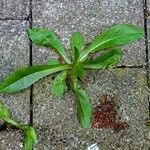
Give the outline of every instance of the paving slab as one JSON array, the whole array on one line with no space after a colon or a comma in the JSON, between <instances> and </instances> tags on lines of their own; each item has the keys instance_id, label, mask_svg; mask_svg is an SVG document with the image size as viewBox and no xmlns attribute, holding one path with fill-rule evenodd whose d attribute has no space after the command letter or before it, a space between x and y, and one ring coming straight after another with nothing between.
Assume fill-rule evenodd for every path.
<instances>
[{"instance_id":1,"label":"paving slab","mask_svg":"<svg viewBox=\"0 0 150 150\"><path fill-rule=\"evenodd\" d=\"M17 131L13 132L15 131L6 131L4 132L0 132L0 150L23 150L23 137L21 132Z\"/></svg>"},{"instance_id":2,"label":"paving slab","mask_svg":"<svg viewBox=\"0 0 150 150\"><path fill-rule=\"evenodd\" d=\"M146 79L146 74L144 69L115 69L110 71L98 71L89 73L89 83L83 85L86 89L91 99L93 106L97 104L100 96L104 93L117 96L119 101L118 102L119 108L118 115L129 124L129 128L124 131L122 131L115 133L109 129L97 129L93 128L89 129L83 129L79 124L76 115L74 94L71 91L66 93L63 100L56 98L51 91L52 81L54 76L49 77L42 80L34 86L34 125L37 130L38 136L38 143L36 147L37 150L49 149L53 150L76 150L80 149L83 150L88 148L86 147L96 142L102 150L112 149L119 150L140 149L148 150L149 141L147 139L148 130L144 124L145 120L148 116L147 92ZM46 0L33 1L33 26L36 27L47 28L56 32L65 45L66 49L70 49L69 42L69 38L74 31L80 31L84 36L88 44L96 35L104 30L111 25L124 22L132 23L143 27L143 8L141 0L107 0L109 1L101 0L78 0L74 1ZM120 65L140 65L145 63L145 51L144 40L140 40L133 44L123 47L124 55ZM45 63L52 58L57 58L54 52L51 51L47 48L38 47L34 45L33 48L33 64Z\"/></svg>"},{"instance_id":3,"label":"paving slab","mask_svg":"<svg viewBox=\"0 0 150 150\"><path fill-rule=\"evenodd\" d=\"M53 75L40 81L34 86L34 125L37 130L38 136L38 143L36 147L37 150L78 150L86 150L88 146L92 144L97 143L101 150L113 150L111 149L120 150L130 150L128 149L137 150L148 150L149 141L147 139L148 130L145 125L145 121L148 116L148 110L146 86L146 74L144 69L111 69L113 70L97 71L92 71L87 74L88 82L82 83L82 85L86 90L91 100L93 107L98 104L100 96L104 94L108 94L117 97L116 103L118 107L118 116L120 116L122 121L127 122L129 126L128 128L119 132L115 132L110 129L98 129L96 128L84 129L80 126L76 116L76 112L75 107L76 107L74 94L70 91L66 93L63 99L59 99L55 97L52 93L51 88L53 79Z\"/></svg>"},{"instance_id":4,"label":"paving slab","mask_svg":"<svg viewBox=\"0 0 150 150\"><path fill-rule=\"evenodd\" d=\"M38 0L33 2L33 26L36 27L48 28L56 32L65 45L66 49L70 49L69 43L69 39L71 35L74 31L79 31L83 34L85 38L88 44L96 35L104 30L108 27L115 24L126 22L138 25L143 27L143 9L141 0L101 0L102 1L96 0L78 0L74 1L60 0ZM123 58L120 64L129 65L140 65L145 63L144 41L141 40L127 46L123 47L123 51L124 53ZM49 51L48 49L42 48L34 47L34 63L41 63L41 62L45 63L49 58L54 57L54 53Z\"/></svg>"},{"instance_id":5,"label":"paving slab","mask_svg":"<svg viewBox=\"0 0 150 150\"><path fill-rule=\"evenodd\" d=\"M4 19L7 18L23 18L28 17L29 11L29 0L1 0L0 3L0 18Z\"/></svg>"},{"instance_id":6,"label":"paving slab","mask_svg":"<svg viewBox=\"0 0 150 150\"><path fill-rule=\"evenodd\" d=\"M149 66L150 64L150 1L147 1L147 10L148 8L147 13L147 21L148 35L148 44L149 58Z\"/></svg>"},{"instance_id":7,"label":"paving slab","mask_svg":"<svg viewBox=\"0 0 150 150\"><path fill-rule=\"evenodd\" d=\"M16 68L20 68L22 66L28 66L29 64L29 42L27 36L26 30L28 27L28 22L26 21L0 21L0 82L4 80L6 76L13 72ZM30 103L29 96L29 89L28 89L16 94L0 94L0 99L8 108L11 112L13 117L18 121L24 123L28 123L29 121L29 101ZM2 141L5 141L4 136L5 134L8 138L10 137L11 139L17 137L15 130L12 136L9 132L9 137L5 132L1 133L0 131L0 143L1 147L5 147L4 146ZM7 146L13 145L13 142L9 145ZM2 148L2 150L6 150L4 149Z\"/></svg>"}]
</instances>

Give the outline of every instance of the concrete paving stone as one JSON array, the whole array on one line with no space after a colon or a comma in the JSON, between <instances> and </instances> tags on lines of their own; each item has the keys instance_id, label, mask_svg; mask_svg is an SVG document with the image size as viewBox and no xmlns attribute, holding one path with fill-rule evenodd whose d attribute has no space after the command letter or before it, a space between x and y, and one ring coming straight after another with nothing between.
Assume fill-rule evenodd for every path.
<instances>
[{"instance_id":1,"label":"concrete paving stone","mask_svg":"<svg viewBox=\"0 0 150 150\"><path fill-rule=\"evenodd\" d=\"M147 6L148 10L147 14L148 12L147 16L148 14L147 18L147 22L148 34L148 49L150 50L150 1L147 1ZM149 52L149 59L150 59L150 51ZM149 60L149 64L150 64L150 60Z\"/></svg>"},{"instance_id":2,"label":"concrete paving stone","mask_svg":"<svg viewBox=\"0 0 150 150\"><path fill-rule=\"evenodd\" d=\"M23 18L28 16L29 14L29 0L1 0L0 3L0 18Z\"/></svg>"},{"instance_id":3,"label":"concrete paving stone","mask_svg":"<svg viewBox=\"0 0 150 150\"><path fill-rule=\"evenodd\" d=\"M53 78L53 76L48 77L38 82L34 87L34 125L37 131L38 135L38 143L35 150L80 150L85 150L88 146L92 144L97 143L101 150L113 150L111 149L120 150L130 150L128 149L137 150L148 150L149 141L147 139L148 134L148 130L145 125L145 121L148 116L148 110L146 78L146 74L144 69L111 69L113 70L91 71L87 75L89 82L83 82L82 85L86 90L91 100L93 107L98 104L100 96L106 93L119 98L115 102L119 108L118 112L118 116L121 116L122 121L126 121L130 127L125 130L119 132L115 132L109 129L98 129L94 128L86 129L82 128L79 124L76 115L76 107L74 94L70 91L66 93L63 99L58 99L52 93L51 89Z\"/></svg>"},{"instance_id":4,"label":"concrete paving stone","mask_svg":"<svg viewBox=\"0 0 150 150\"><path fill-rule=\"evenodd\" d=\"M56 32L65 45L66 49L70 49L69 43L69 39L71 35L74 31L79 31L83 34L85 38L88 44L96 35L104 30L108 27L112 25L124 22L132 23L143 27L143 9L141 0L106 0L78 0L74 1L70 0L71 1L63 0L38 0L33 2L33 21L34 27L48 28ZM122 60L120 64L129 65L139 65L145 63L144 41L141 40L127 46L123 47L124 54ZM43 48L34 47L33 51L34 53L34 60L33 58L34 63L44 63L52 57L57 57L49 49Z\"/></svg>"},{"instance_id":5,"label":"concrete paving stone","mask_svg":"<svg viewBox=\"0 0 150 150\"><path fill-rule=\"evenodd\" d=\"M112 130L106 129L83 129L79 124L76 116L75 103L75 99L73 94L71 91L65 94L64 99L60 100L53 95L51 91L52 81L52 76L42 80L34 86L34 126L36 127L38 135L38 143L36 147L37 150L49 149L60 150L76 150L80 149L83 150L93 143L97 143L101 150L114 149L118 150L123 149L127 150L132 149L147 150L149 142L146 138L148 131L144 124L145 120L147 117L147 111L148 103L147 105L146 79L145 70L141 69L117 69L110 71L98 71L89 73L90 82L85 86L93 104L93 106L97 104L100 96L104 93L108 93L112 95L117 95L119 100L118 104L120 105L119 114L129 125L128 129L114 134ZM66 1L54 0L43 1L38 0L33 2L33 26L36 27L48 28L56 32L65 45L66 49L70 49L69 42L69 38L74 31L80 31L85 36L87 44L101 31L114 24L125 22L136 24L143 27L143 11L141 0L127 0L123 1L117 0L110 1L86 0ZM128 46L123 47L124 53L123 58L120 64L131 65L139 65L145 63L145 52L144 41L142 40ZM51 58L57 58L54 52L51 51L47 48L38 47L34 45L33 48L33 60L34 64L47 62Z\"/></svg>"},{"instance_id":6,"label":"concrete paving stone","mask_svg":"<svg viewBox=\"0 0 150 150\"><path fill-rule=\"evenodd\" d=\"M0 82L2 81L11 73L17 68L21 67L22 66L28 66L29 64L29 42L27 36L26 30L28 27L28 22L26 21L0 21ZM13 117L19 122L26 123L30 122L29 121L29 93L30 89L27 89L22 92L14 94L0 94L0 99L11 112ZM8 149L10 149L14 147L13 142L17 136L15 131L14 133L0 132L0 139L3 139L4 139L3 142L0 140L0 145L2 148L2 150L6 150L4 148L6 144L4 141L5 141L4 135L9 138L13 139L12 143L8 144Z\"/></svg>"},{"instance_id":7,"label":"concrete paving stone","mask_svg":"<svg viewBox=\"0 0 150 150\"><path fill-rule=\"evenodd\" d=\"M4 132L0 132L0 150L23 150L23 137L21 132L17 131L13 132L15 131L6 131Z\"/></svg>"}]
</instances>

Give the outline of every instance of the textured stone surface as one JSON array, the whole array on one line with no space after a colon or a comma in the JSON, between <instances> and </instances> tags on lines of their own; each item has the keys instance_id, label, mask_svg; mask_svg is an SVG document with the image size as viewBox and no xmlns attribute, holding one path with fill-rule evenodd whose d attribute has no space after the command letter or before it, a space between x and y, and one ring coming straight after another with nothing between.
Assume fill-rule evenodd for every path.
<instances>
[{"instance_id":1,"label":"textured stone surface","mask_svg":"<svg viewBox=\"0 0 150 150\"><path fill-rule=\"evenodd\" d=\"M114 24L125 22L127 22L139 25L143 27L143 10L141 0L107 0L109 1L104 0L98 1L100 0L82 0L70 1L62 0L64 1L56 0L38 0L33 2L33 17L34 27L41 27L50 29L56 32L59 36L65 45L68 50L69 46L69 39L72 33L73 32L79 30L85 37L87 43L91 41L96 35L104 30L108 27ZM145 55L144 46L143 40L134 43L128 46L123 47L124 55L121 64L136 65L145 63ZM34 47L34 63L45 62L49 58L55 55L47 49Z\"/></svg>"},{"instance_id":2,"label":"textured stone surface","mask_svg":"<svg viewBox=\"0 0 150 150\"><path fill-rule=\"evenodd\" d=\"M132 149L139 150L147 150L149 143L147 139L148 131L144 124L145 120L148 116L148 109L147 98L148 92L146 84L146 74L144 69L115 69L107 71L94 71L87 73L89 82L83 82L82 85L86 90L91 100L93 107L98 104L99 98L101 95L106 93L119 98L115 101L119 109L118 112L118 117L121 116L122 121L126 121L130 127L123 131L115 132L109 129L98 129L94 128L88 129L83 129L79 124L76 115L76 107L74 94L70 91L66 93L63 100L56 98L51 91L52 81L54 76L51 76L40 81L34 87L34 125L38 134L38 143L36 147L37 150L83 150L93 143L97 143L101 150L128 150ZM51 29L56 32L63 42L67 50L69 47L69 39L73 31L81 31L88 43L100 32L110 26L118 23L127 22L143 26L143 13L141 0L84 0L69 1L65 0L37 0L33 2L33 19L34 27L41 27ZM29 46L26 31L28 24L26 21L0 21L0 81L2 81L7 75L20 66L28 65L29 59ZM11 95L0 95L0 98L10 110L15 118L19 121L26 123L29 121L29 88L23 92ZM14 0L8 1L0 0L0 18L10 18L8 17L20 18L27 17L29 12L28 7L29 1L25 0ZM137 42L128 46L123 47L123 58L120 64L135 65L139 65L145 63L145 49L143 39ZM21 150L23 146L22 143L23 137L19 131L6 131L4 132L0 132L0 150ZM47 48L40 48L34 45L33 50L33 63L45 63L49 59L57 56ZM150 28L150 20L148 20L148 25ZM148 0L149 9L150 11L150 4Z\"/></svg>"},{"instance_id":3,"label":"textured stone surface","mask_svg":"<svg viewBox=\"0 0 150 150\"><path fill-rule=\"evenodd\" d=\"M23 137L21 133L17 131L18 132L14 131L16 132L12 131L7 131L3 132L0 132L0 150L22 150L23 148Z\"/></svg>"},{"instance_id":4,"label":"textured stone surface","mask_svg":"<svg viewBox=\"0 0 150 150\"><path fill-rule=\"evenodd\" d=\"M29 42L28 42L26 30L29 24L25 21L21 22L22 21L0 21L0 47L0 81L4 80L6 76L7 76L17 68L22 67L20 66L25 66L29 65ZM8 95L10 94L1 94L0 97L4 103L8 106L15 117L21 121L25 122L29 120L29 89L24 91L20 93L14 94Z\"/></svg>"},{"instance_id":5,"label":"textured stone surface","mask_svg":"<svg viewBox=\"0 0 150 150\"><path fill-rule=\"evenodd\" d=\"M20 18L27 17L29 13L29 0L1 0L0 3L0 18Z\"/></svg>"},{"instance_id":6,"label":"textured stone surface","mask_svg":"<svg viewBox=\"0 0 150 150\"><path fill-rule=\"evenodd\" d=\"M147 16L147 20L148 34L148 45L149 43L148 47L149 45L148 49L150 50L150 30L149 31L150 27L150 1L148 0L147 3L148 12L146 13L148 13ZM149 52L149 59L150 59L150 51ZM149 60L149 64L150 64L150 60Z\"/></svg>"},{"instance_id":7,"label":"textured stone surface","mask_svg":"<svg viewBox=\"0 0 150 150\"><path fill-rule=\"evenodd\" d=\"M21 22L22 21L0 21L0 82L4 80L6 76L7 76L17 68L21 66L27 66L29 63L29 43L27 37L26 30L29 24L25 21ZM0 94L0 100L6 105L11 112L13 117L18 121L24 123L28 123L29 121L29 89L28 89L24 91L16 94ZM15 149L15 146L19 148L15 143L17 143L17 139L20 137L17 137L16 132L11 132L7 134L7 132L0 132L0 142L1 150L6 150L4 145L8 145L8 149ZM9 145L7 142L13 140L12 141ZM6 138L8 141L6 140L6 144L5 142L4 142Z\"/></svg>"},{"instance_id":8,"label":"textured stone surface","mask_svg":"<svg viewBox=\"0 0 150 150\"><path fill-rule=\"evenodd\" d=\"M101 150L112 149L122 150L123 149L139 149L147 150L148 146L148 142L146 139L147 129L144 123L147 116L147 94L145 91L146 86L146 82L145 71L142 69L115 69L108 71L94 71L87 73L89 81L82 84L86 90L94 107L98 103L100 96L105 93L118 97L116 101L117 107L119 105L118 116L121 116L122 120L127 122L130 126L124 131L116 132L116 133L109 129L97 129L93 128L89 129L83 129L79 124L76 116L75 103L75 99L73 94L71 91L66 93L63 100L58 99L52 94L51 89L52 81L52 77L46 78L35 85L34 92L34 124L37 130L38 134L38 139L37 150L47 149L62 150L60 149L77 150L79 149L84 150L89 145L97 142Z\"/></svg>"},{"instance_id":9,"label":"textured stone surface","mask_svg":"<svg viewBox=\"0 0 150 150\"><path fill-rule=\"evenodd\" d=\"M111 71L94 71L89 73L89 83L83 83L83 85L86 89L91 99L93 106L97 104L100 96L104 93L115 95L118 97L117 103L119 107L118 115L129 124L129 128L124 131L121 131L115 134L112 130L106 129L86 129L81 128L76 117L75 100L73 93L70 91L66 93L63 100L60 100L53 95L51 91L53 76L46 78L42 80L34 86L34 126L36 127L38 134L38 143L36 147L37 150L47 149L62 150L66 149L71 150L85 149L90 145L94 143L98 143L98 146L103 150L111 149L122 150L137 149L141 150L142 149L147 150L149 142L146 138L148 131L144 124L145 120L147 117L147 106L146 77L145 70L141 69L115 69ZM36 27L48 28L56 32L65 45L66 49L70 49L69 42L69 38L74 31L81 31L85 38L87 43L88 43L100 32L110 26L118 23L127 22L139 25L143 28L143 13L141 0L116 0L107 1L89 0L64 1L56 0L49 1L43 0L38 0L33 2L33 26ZM123 49L124 55L120 64L129 65L139 65L145 63L145 49L143 39L137 42L128 46L124 46ZM33 60L34 64L47 62L51 58L57 57L54 52L51 51L47 48L40 48L34 45L33 48Z\"/></svg>"}]
</instances>

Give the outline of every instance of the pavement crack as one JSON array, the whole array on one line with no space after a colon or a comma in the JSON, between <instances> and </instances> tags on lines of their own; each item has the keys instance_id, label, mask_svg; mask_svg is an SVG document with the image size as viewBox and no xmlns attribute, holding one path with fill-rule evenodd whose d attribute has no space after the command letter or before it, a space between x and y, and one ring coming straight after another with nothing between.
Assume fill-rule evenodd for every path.
<instances>
[{"instance_id":1,"label":"pavement crack","mask_svg":"<svg viewBox=\"0 0 150 150\"><path fill-rule=\"evenodd\" d=\"M30 125L33 126L33 85L31 85L30 90ZM32 28L33 21L32 12L32 0L30 0L29 7L29 21L28 19L29 23L29 27ZM30 56L29 61L31 67L33 64L33 57L32 46L32 42L30 39Z\"/></svg>"},{"instance_id":2,"label":"pavement crack","mask_svg":"<svg viewBox=\"0 0 150 150\"><path fill-rule=\"evenodd\" d=\"M3 21L10 21L8 20L13 21L20 21L29 20L29 17L23 17L19 18L9 17L0 17L0 20Z\"/></svg>"},{"instance_id":3,"label":"pavement crack","mask_svg":"<svg viewBox=\"0 0 150 150\"><path fill-rule=\"evenodd\" d=\"M150 72L149 61L149 56L148 41L148 34L147 23L147 19L149 16L147 5L147 0L142 0L143 4L143 14L144 26L145 40L145 50L146 58L145 63L149 65L147 65L145 66L147 79L147 85L150 90L150 80L149 76ZM148 98L149 108L148 106L149 112L149 119L150 117L150 97L148 94Z\"/></svg>"}]
</instances>

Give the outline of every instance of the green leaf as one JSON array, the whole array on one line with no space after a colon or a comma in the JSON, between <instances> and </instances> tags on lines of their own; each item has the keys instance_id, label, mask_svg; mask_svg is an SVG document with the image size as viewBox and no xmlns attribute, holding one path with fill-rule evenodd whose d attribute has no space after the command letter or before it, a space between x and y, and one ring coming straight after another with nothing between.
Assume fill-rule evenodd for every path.
<instances>
[{"instance_id":1,"label":"green leaf","mask_svg":"<svg viewBox=\"0 0 150 150\"><path fill-rule=\"evenodd\" d=\"M29 29L28 32L29 37L32 41L34 43L37 45L41 46L50 47L54 49L67 63L70 63L70 60L68 58L68 56L67 56L62 43L61 42L54 32L50 31L46 29L32 28L34 29Z\"/></svg>"},{"instance_id":2,"label":"green leaf","mask_svg":"<svg viewBox=\"0 0 150 150\"><path fill-rule=\"evenodd\" d=\"M72 50L73 54L72 53L73 59L74 61L75 58L76 49L80 52L84 45L84 38L80 32L74 32L72 35L71 39L70 40Z\"/></svg>"},{"instance_id":3,"label":"green leaf","mask_svg":"<svg viewBox=\"0 0 150 150\"><path fill-rule=\"evenodd\" d=\"M11 114L7 108L6 108L2 102L0 102L0 119L1 119L6 122L16 126L18 126L18 123L12 119Z\"/></svg>"},{"instance_id":4,"label":"green leaf","mask_svg":"<svg viewBox=\"0 0 150 150\"><path fill-rule=\"evenodd\" d=\"M4 105L1 101L0 103L0 118L2 119L6 118L10 118L11 116L10 112L9 111Z\"/></svg>"},{"instance_id":5,"label":"green leaf","mask_svg":"<svg viewBox=\"0 0 150 150\"><path fill-rule=\"evenodd\" d=\"M52 86L52 90L56 96L60 97L58 98L63 98L63 95L64 93L67 89L66 81L67 75L67 71L63 71L59 73L55 79Z\"/></svg>"},{"instance_id":6,"label":"green leaf","mask_svg":"<svg viewBox=\"0 0 150 150\"><path fill-rule=\"evenodd\" d=\"M89 99L86 93L85 92L76 81L74 84L74 90L76 94L77 98L77 115L81 124L84 128L86 128L90 127L91 120L92 114L92 107Z\"/></svg>"},{"instance_id":7,"label":"green leaf","mask_svg":"<svg viewBox=\"0 0 150 150\"><path fill-rule=\"evenodd\" d=\"M55 65L60 64L58 60L56 59L50 59L47 64L48 65Z\"/></svg>"},{"instance_id":8,"label":"green leaf","mask_svg":"<svg viewBox=\"0 0 150 150\"><path fill-rule=\"evenodd\" d=\"M143 37L144 37L144 30L139 27L133 25L127 24L121 24L110 27L108 30L107 30L101 34L98 35L91 43L83 52L81 55L80 60L83 61L84 61L88 54L91 53L99 51L104 49L111 48L119 46L124 45L137 40Z\"/></svg>"},{"instance_id":9,"label":"green leaf","mask_svg":"<svg viewBox=\"0 0 150 150\"><path fill-rule=\"evenodd\" d=\"M33 146L34 146L37 140L36 135L36 134L33 128L28 126L29 125L23 125L19 124L14 120L13 120L9 111L3 104L4 103L0 102L0 119L1 119L6 122L15 126L19 129L23 130L24 132L25 139L24 140L24 150L33 150Z\"/></svg>"},{"instance_id":10,"label":"green leaf","mask_svg":"<svg viewBox=\"0 0 150 150\"><path fill-rule=\"evenodd\" d=\"M74 61L73 62L74 64L78 62L79 58L79 54L80 56L79 51L75 46L74 51Z\"/></svg>"},{"instance_id":11,"label":"green leaf","mask_svg":"<svg viewBox=\"0 0 150 150\"><path fill-rule=\"evenodd\" d=\"M7 93L12 93L17 92L26 88L30 86L34 83L38 81L40 79L50 74L64 70L68 69L69 67L69 65L64 65L60 64L62 65L51 65L36 66L32 66L20 69L16 71L8 77L1 83L0 88L0 92Z\"/></svg>"},{"instance_id":12,"label":"green leaf","mask_svg":"<svg viewBox=\"0 0 150 150\"><path fill-rule=\"evenodd\" d=\"M94 60L90 61L85 61L87 62L83 63L84 68L93 69L102 69L109 68L116 65L117 64L118 64L122 56L122 54L121 49L117 48L119 49L115 49L111 50L103 55L101 56L100 56Z\"/></svg>"},{"instance_id":13,"label":"green leaf","mask_svg":"<svg viewBox=\"0 0 150 150\"><path fill-rule=\"evenodd\" d=\"M73 69L73 78L75 79L79 77L80 78L82 78L84 76L85 70L82 63L78 62L79 63L74 64Z\"/></svg>"},{"instance_id":14,"label":"green leaf","mask_svg":"<svg viewBox=\"0 0 150 150\"><path fill-rule=\"evenodd\" d=\"M80 32L75 32L72 34L71 41L71 48L74 49L76 47L79 51L83 48L84 44L84 38Z\"/></svg>"},{"instance_id":15,"label":"green leaf","mask_svg":"<svg viewBox=\"0 0 150 150\"><path fill-rule=\"evenodd\" d=\"M33 150L33 147L36 143L37 139L35 131L33 127L32 127L27 126L23 127L25 139L24 137L24 150Z\"/></svg>"}]
</instances>

